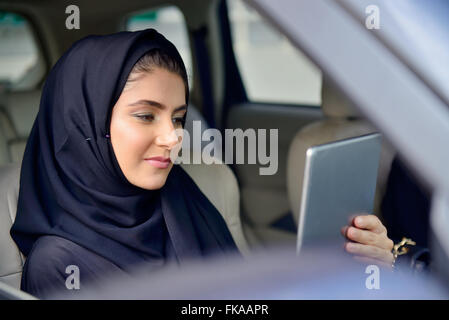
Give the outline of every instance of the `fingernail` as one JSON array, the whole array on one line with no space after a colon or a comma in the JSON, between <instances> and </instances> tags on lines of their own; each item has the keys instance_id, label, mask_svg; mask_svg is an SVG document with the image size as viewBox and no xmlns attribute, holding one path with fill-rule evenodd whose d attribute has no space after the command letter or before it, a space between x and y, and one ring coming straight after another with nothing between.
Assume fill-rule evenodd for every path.
<instances>
[{"instance_id":1,"label":"fingernail","mask_svg":"<svg viewBox=\"0 0 449 320\"><path fill-rule=\"evenodd\" d=\"M353 227L350 227L348 231L348 235L349 234L353 237L357 236L357 232L358 232L357 228Z\"/></svg>"}]
</instances>

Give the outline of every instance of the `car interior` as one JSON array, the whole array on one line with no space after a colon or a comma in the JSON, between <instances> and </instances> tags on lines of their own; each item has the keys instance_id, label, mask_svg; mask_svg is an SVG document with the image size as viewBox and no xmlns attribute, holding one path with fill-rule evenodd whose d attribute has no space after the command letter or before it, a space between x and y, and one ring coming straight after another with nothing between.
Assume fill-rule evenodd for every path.
<instances>
[{"instance_id":1,"label":"car interior","mask_svg":"<svg viewBox=\"0 0 449 320\"><path fill-rule=\"evenodd\" d=\"M118 2L77 0L80 18L80 29L69 29L67 7L71 2L52 0L34 1L20 0L12 1L0 0L0 235L0 282L19 288L24 257L8 234L16 213L21 161L28 136L39 108L40 98L46 75L62 54L77 40L88 35L156 28L177 46L187 66L191 91L186 126L191 131L193 120L201 121L202 130L207 128L278 129L278 171L272 175L259 175L260 164L182 165L223 216L241 252L248 255L254 250L285 244L295 244L306 152L308 147L315 145L370 133L376 130L310 60L261 16L241 0L193 0L189 1L131 0ZM390 167L395 151L386 141L382 151L379 170L374 213L381 217L380 203L384 194Z\"/></svg>"}]
</instances>

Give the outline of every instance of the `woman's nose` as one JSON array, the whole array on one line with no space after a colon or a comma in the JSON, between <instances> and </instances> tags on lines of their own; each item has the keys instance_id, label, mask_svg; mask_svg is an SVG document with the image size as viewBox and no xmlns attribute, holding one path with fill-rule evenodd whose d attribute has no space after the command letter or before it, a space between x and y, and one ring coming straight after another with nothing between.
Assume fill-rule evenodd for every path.
<instances>
[{"instance_id":1,"label":"woman's nose","mask_svg":"<svg viewBox=\"0 0 449 320\"><path fill-rule=\"evenodd\" d=\"M155 141L158 146L164 147L168 149L172 149L179 141L178 135L177 135L174 127L171 123L170 125L164 126L164 128L160 128L160 130L164 130L164 132L162 132L157 136Z\"/></svg>"}]
</instances>

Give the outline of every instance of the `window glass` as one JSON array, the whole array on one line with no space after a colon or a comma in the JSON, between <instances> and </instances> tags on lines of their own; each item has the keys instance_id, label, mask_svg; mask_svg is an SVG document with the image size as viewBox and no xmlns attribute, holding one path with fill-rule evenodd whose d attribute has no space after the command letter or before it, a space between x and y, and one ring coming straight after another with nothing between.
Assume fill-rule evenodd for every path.
<instances>
[{"instance_id":1,"label":"window glass","mask_svg":"<svg viewBox=\"0 0 449 320\"><path fill-rule=\"evenodd\" d=\"M319 106L321 102L321 72L309 59L292 45L286 37L281 34L270 25L253 9L249 7L241 0L228 0L228 7L234 51L239 69L249 100L259 102L288 103L314 105Z\"/></svg>"},{"instance_id":2,"label":"window glass","mask_svg":"<svg viewBox=\"0 0 449 320\"><path fill-rule=\"evenodd\" d=\"M186 23L183 15L179 8L174 6L161 7L163 8L154 9L131 16L127 21L126 28L129 31L135 31L150 28L154 28L174 44L180 53L186 67L189 81L189 88L192 89L192 61L187 29Z\"/></svg>"},{"instance_id":3,"label":"window glass","mask_svg":"<svg viewBox=\"0 0 449 320\"><path fill-rule=\"evenodd\" d=\"M44 62L36 44L30 25L23 16L13 13L0 10L0 86L12 90L18 90L27 89L35 86L43 78L45 71L45 67Z\"/></svg>"}]
</instances>

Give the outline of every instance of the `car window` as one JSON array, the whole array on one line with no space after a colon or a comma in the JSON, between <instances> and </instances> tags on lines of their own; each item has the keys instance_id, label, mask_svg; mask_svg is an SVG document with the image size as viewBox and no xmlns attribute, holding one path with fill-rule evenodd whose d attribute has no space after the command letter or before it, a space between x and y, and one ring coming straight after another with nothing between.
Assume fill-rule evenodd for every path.
<instances>
[{"instance_id":1,"label":"car window","mask_svg":"<svg viewBox=\"0 0 449 320\"><path fill-rule=\"evenodd\" d=\"M180 9L175 6L168 6L137 13L129 17L126 22L126 30L131 31L135 31L150 28L154 28L174 44L180 53L186 67L189 81L189 87L191 90L193 84L192 77L192 63L191 52L185 19Z\"/></svg>"},{"instance_id":2,"label":"car window","mask_svg":"<svg viewBox=\"0 0 449 320\"><path fill-rule=\"evenodd\" d=\"M318 106L322 103L320 93L321 87L321 74L319 69L303 54L292 45L287 38L278 32L261 17L256 11L249 7L241 0L227 0L233 48L236 57L237 63L246 91L249 100L257 102L264 102L314 105Z\"/></svg>"},{"instance_id":3,"label":"car window","mask_svg":"<svg viewBox=\"0 0 449 320\"><path fill-rule=\"evenodd\" d=\"M45 74L45 62L37 45L30 25L24 17L15 13L0 10L0 87L5 87L9 90L20 90L29 89L35 87Z\"/></svg>"}]
</instances>

